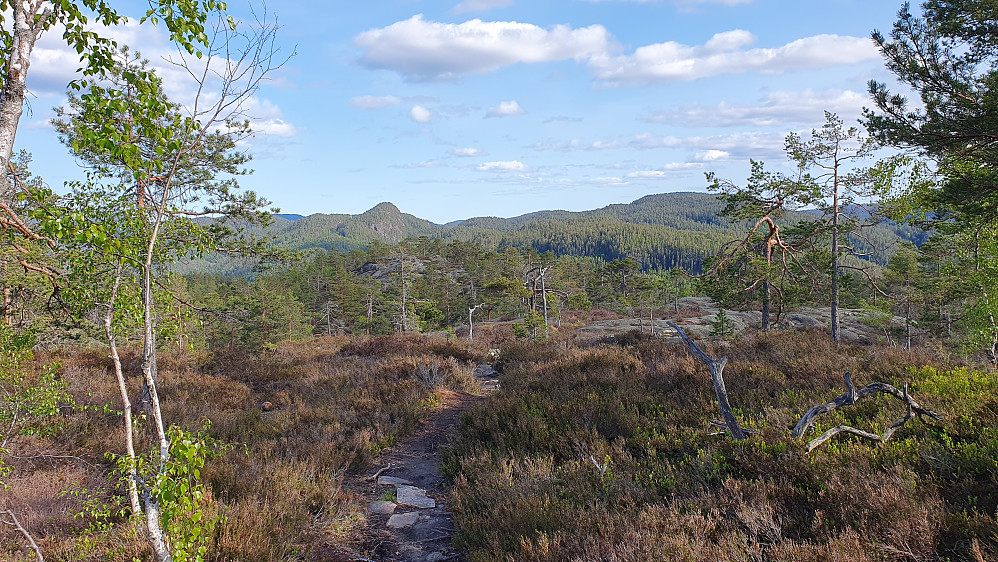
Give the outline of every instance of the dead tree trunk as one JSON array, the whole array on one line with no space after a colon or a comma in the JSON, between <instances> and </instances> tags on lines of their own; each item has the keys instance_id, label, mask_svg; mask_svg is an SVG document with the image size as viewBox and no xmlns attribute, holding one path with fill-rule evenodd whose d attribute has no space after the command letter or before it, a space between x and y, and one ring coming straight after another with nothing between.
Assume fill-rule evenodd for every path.
<instances>
[{"instance_id":1,"label":"dead tree trunk","mask_svg":"<svg viewBox=\"0 0 998 562\"><path fill-rule=\"evenodd\" d=\"M472 317L474 312L479 308L483 306L486 303L481 303L473 307L469 307L469 341L473 341L473 321Z\"/></svg>"},{"instance_id":2,"label":"dead tree trunk","mask_svg":"<svg viewBox=\"0 0 998 562\"><path fill-rule=\"evenodd\" d=\"M830 402L812 407L797 423L792 433L793 438L801 439L818 417L833 410L854 404L861 399L882 393L892 396L905 403L907 410L906 415L889 427L883 435L879 435L844 425L837 426L830 429L808 443L805 449L809 452L840 433L848 433L880 443L888 441L898 429L915 416L926 424L925 416L937 421L944 421L942 416L923 407L909 395L907 385L901 390L887 383L874 382L858 390L853 385L850 372L846 371L843 376L847 392Z\"/></svg>"},{"instance_id":3,"label":"dead tree trunk","mask_svg":"<svg viewBox=\"0 0 998 562\"><path fill-rule=\"evenodd\" d=\"M675 329L680 338L686 343L691 353L702 361L709 369L715 390L720 410L726 426L732 437L737 440L742 440L746 438L746 432L738 423L730 407L723 377L723 370L727 360L726 356L717 361L710 357L697 346L677 324L669 322L670 326Z\"/></svg>"}]
</instances>

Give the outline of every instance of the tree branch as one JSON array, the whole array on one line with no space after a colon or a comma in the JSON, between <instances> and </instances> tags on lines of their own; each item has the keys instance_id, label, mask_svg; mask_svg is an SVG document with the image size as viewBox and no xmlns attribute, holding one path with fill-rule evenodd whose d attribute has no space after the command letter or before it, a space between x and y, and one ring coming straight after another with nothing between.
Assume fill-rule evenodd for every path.
<instances>
[{"instance_id":1,"label":"tree branch","mask_svg":"<svg viewBox=\"0 0 998 562\"><path fill-rule=\"evenodd\" d=\"M18 530L25 538L28 542L30 547L34 552L37 558L38 562L44 562L44 558L39 547L31 535L20 523L12 510L0 511L0 514L5 514L11 518L11 521L1 521L4 523Z\"/></svg>"}]
</instances>

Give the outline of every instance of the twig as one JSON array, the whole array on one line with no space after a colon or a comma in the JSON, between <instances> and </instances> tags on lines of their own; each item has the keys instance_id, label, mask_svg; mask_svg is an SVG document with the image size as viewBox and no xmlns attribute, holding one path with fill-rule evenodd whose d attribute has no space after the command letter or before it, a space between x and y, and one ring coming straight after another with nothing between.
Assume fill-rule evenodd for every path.
<instances>
[{"instance_id":1,"label":"twig","mask_svg":"<svg viewBox=\"0 0 998 562\"><path fill-rule=\"evenodd\" d=\"M41 551L31 535L20 523L12 510L5 510L0 512L6 514L11 518L12 522L6 521L1 521L4 523L17 529L26 539L37 558L38 562L45 562Z\"/></svg>"}]
</instances>

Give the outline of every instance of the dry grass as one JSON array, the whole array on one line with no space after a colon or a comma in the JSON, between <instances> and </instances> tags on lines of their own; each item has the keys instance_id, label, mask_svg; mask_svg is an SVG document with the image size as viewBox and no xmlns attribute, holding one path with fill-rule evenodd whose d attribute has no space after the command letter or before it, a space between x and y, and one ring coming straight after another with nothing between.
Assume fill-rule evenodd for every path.
<instances>
[{"instance_id":1,"label":"dry grass","mask_svg":"<svg viewBox=\"0 0 998 562\"><path fill-rule=\"evenodd\" d=\"M228 443L241 444L207 466L203 474L211 489L213 506L226 516L213 545L209 560L350 560L350 548L358 542L367 514L360 498L342 487L345 474L368 469L370 461L383 449L399 441L430 413L439 388L472 389L474 364L485 359L485 349L450 340L407 336L363 339L327 338L281 345L261 356L235 351L204 357L169 352L160 355L160 395L166 421L194 430L210 419L212 436ZM125 560L150 557L143 540L126 521L114 516L101 520L108 528L87 530L94 521L75 517L89 497L101 504L118 505L123 501L120 490L109 489L107 451L123 453L123 433L120 414L93 409L64 415L57 436L24 442L20 450L26 454L74 455L76 459L44 457L18 461L11 492L0 498L0 508L13 508L38 541L48 560ZM118 404L118 394L103 351L69 351L37 358L41 362L60 360L77 402L93 407ZM27 555L19 536L3 527L0 531L0 560ZM131 352L124 359L137 404L140 385L137 357ZM261 403L271 401L274 410L264 413ZM63 494L68 489L87 493Z\"/></svg>"}]
</instances>

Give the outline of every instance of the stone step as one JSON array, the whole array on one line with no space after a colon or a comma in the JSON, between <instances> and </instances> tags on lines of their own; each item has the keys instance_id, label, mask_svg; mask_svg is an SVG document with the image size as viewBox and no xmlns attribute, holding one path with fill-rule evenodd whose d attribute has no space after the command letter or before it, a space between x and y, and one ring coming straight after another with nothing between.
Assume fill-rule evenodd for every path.
<instances>
[{"instance_id":1,"label":"stone step","mask_svg":"<svg viewBox=\"0 0 998 562\"><path fill-rule=\"evenodd\" d=\"M436 504L434 499L427 497L425 490L413 486L405 485L399 485L396 490L396 502L401 505L416 507L421 509L434 508Z\"/></svg>"}]
</instances>

